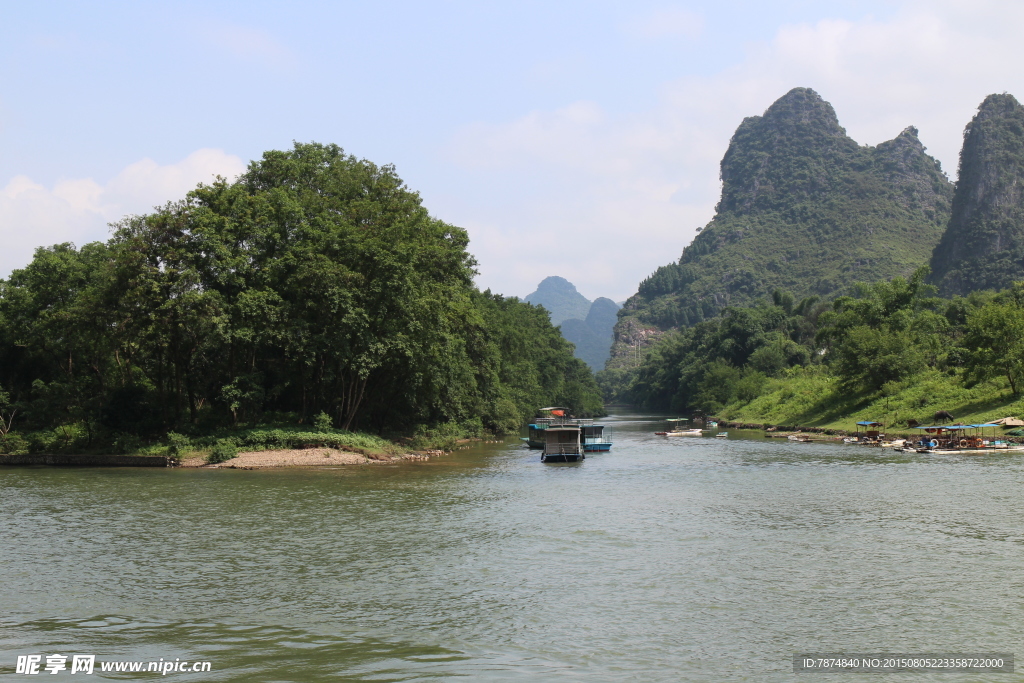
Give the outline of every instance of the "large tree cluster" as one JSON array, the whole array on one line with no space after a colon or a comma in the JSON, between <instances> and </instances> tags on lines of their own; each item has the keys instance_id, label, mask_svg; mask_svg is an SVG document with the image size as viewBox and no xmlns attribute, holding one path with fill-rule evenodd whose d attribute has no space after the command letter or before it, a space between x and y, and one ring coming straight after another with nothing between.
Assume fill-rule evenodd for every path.
<instances>
[{"instance_id":1,"label":"large tree cluster","mask_svg":"<svg viewBox=\"0 0 1024 683\"><path fill-rule=\"evenodd\" d=\"M152 213L123 219L109 242L39 248L32 263L0 282L0 385L17 411L15 430L75 428L90 442L120 433L151 435L171 430L279 420L307 421L324 412L338 428L391 433L445 423L475 423L499 432L513 431L540 404L563 403L579 414L600 411L600 399L592 377L539 308L475 289L466 231L432 217L391 168L349 156L335 145L298 144L290 151L268 151L236 181L217 180Z\"/></svg>"}]
</instances>

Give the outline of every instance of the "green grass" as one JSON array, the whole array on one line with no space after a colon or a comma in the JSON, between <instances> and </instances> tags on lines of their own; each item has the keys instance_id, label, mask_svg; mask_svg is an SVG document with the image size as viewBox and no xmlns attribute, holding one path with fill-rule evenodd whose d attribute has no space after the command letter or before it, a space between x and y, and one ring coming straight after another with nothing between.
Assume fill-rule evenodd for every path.
<instances>
[{"instance_id":1,"label":"green grass","mask_svg":"<svg viewBox=\"0 0 1024 683\"><path fill-rule=\"evenodd\" d=\"M8 444L0 443L0 453L71 452L118 452L135 455L174 455L178 457L208 456L220 445L232 444L240 451L253 451L325 447L361 453L365 455L383 454L392 455L401 453L410 449L378 436L342 430L310 430L301 426L264 426L256 428L229 431L225 430L206 435L187 437L175 434L150 444L141 444L137 438L109 447L86 448L74 440L60 441L59 436L70 428L28 434L25 438L16 434L9 435Z\"/></svg>"},{"instance_id":2,"label":"green grass","mask_svg":"<svg viewBox=\"0 0 1024 683\"><path fill-rule=\"evenodd\" d=\"M875 420L883 423L891 430L907 429L907 421L914 418L923 425L932 423L934 414L941 409L952 413L957 422L976 423L1024 414L1024 399L1011 393L1005 380L993 380L967 388L959 377L931 370L904 382L887 384L879 393L856 393L843 390L836 379L822 367L794 368L788 375L770 380L763 394L748 403L734 403L721 410L718 417L732 421L834 429L853 430L857 421Z\"/></svg>"},{"instance_id":3,"label":"green grass","mask_svg":"<svg viewBox=\"0 0 1024 683\"><path fill-rule=\"evenodd\" d=\"M396 454L402 450L397 444L377 436L358 432L351 432L343 430L331 430L311 431L300 428L280 427L276 428L262 428L243 430L232 434L228 438L235 443L240 451L253 451L323 447L356 452L366 455L375 454Z\"/></svg>"}]
</instances>

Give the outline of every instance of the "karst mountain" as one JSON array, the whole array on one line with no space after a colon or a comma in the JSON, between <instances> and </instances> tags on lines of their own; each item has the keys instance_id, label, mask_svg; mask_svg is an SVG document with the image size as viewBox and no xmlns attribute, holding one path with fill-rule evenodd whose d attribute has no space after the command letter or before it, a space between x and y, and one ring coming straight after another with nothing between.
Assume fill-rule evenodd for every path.
<instances>
[{"instance_id":1,"label":"karst mountain","mask_svg":"<svg viewBox=\"0 0 1024 683\"><path fill-rule=\"evenodd\" d=\"M848 291L853 282L870 282L906 275L929 260L949 221L954 188L936 160L927 154L914 127L908 127L893 139L874 146L860 145L845 133L832 106L810 88L795 88L773 103L761 116L746 117L735 131L721 163L722 194L714 216L675 262L659 268L625 304L616 329L616 357L628 357L630 348L656 337L661 330L694 324L718 314L724 306L749 304L781 288L799 299L810 296L831 297Z\"/></svg>"}]
</instances>

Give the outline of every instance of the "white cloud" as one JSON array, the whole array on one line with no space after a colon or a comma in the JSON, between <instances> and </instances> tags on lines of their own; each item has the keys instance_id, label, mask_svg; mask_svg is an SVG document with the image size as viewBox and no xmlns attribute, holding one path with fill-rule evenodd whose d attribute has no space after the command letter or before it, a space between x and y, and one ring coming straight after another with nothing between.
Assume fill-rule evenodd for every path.
<instances>
[{"instance_id":1,"label":"white cloud","mask_svg":"<svg viewBox=\"0 0 1024 683\"><path fill-rule=\"evenodd\" d=\"M1005 91L1024 98L1024 43L1017 39L1024 27L1024 5L997 2L913 1L887 20L827 20L779 27L771 41L749 46L743 59L710 77L684 77L664 85L658 106L630 115L612 116L594 102L577 102L553 111L534 111L508 123L467 125L450 143L451 160L467 169L499 178L477 197L452 207L445 215L469 228L481 269L480 286L524 296L545 276L556 274L570 278L586 296L626 297L655 267L674 261L713 212L718 196L717 167L733 131L745 116L756 115L794 86L812 87L835 106L840 122L859 143L873 145L892 138L908 125L917 125L922 141L954 177L963 129L986 94ZM500 194L517 185L525 195L510 203ZM557 235L559 248L530 248L549 242Z\"/></svg>"},{"instance_id":2,"label":"white cloud","mask_svg":"<svg viewBox=\"0 0 1024 683\"><path fill-rule=\"evenodd\" d=\"M245 164L237 157L215 149L200 149L176 164L162 166L147 158L131 164L103 185L91 179L71 179L59 181L49 189L24 176L14 176L0 192L0 278L8 275L12 269L22 267L31 260L35 248L65 242L72 242L79 246L87 242L107 239L109 235L107 224L130 214L147 212L154 207L182 197L199 183L212 181L216 175L233 178L245 170Z\"/></svg>"}]
</instances>

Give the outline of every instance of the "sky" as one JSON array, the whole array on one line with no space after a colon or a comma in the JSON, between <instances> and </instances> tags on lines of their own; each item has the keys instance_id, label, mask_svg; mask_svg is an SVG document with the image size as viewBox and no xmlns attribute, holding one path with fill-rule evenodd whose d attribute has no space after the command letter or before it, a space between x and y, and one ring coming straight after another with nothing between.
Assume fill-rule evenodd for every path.
<instances>
[{"instance_id":1,"label":"sky","mask_svg":"<svg viewBox=\"0 0 1024 683\"><path fill-rule=\"evenodd\" d=\"M550 274L566 277L589 299L605 296L622 302L659 266L675 261L713 214L720 190L719 162L736 127L794 87L812 87L835 106L841 125L861 144L876 145L915 124L925 145L954 180L962 132L986 94L1008 92L1024 100L1024 3L1005 1L812 2L805 0L657 2L558 1L276 2L20 2L0 0L0 278L30 262L35 247L109 239L111 223L182 197L189 189L218 175L233 178L267 149L289 149L294 141L336 143L350 153L380 164L390 163L435 217L468 230L481 288L523 298Z\"/></svg>"}]
</instances>

